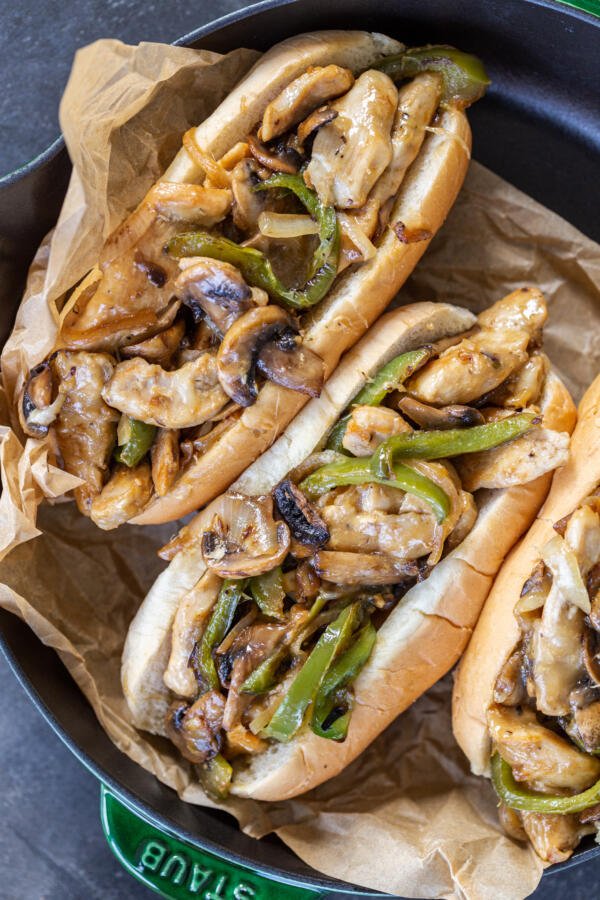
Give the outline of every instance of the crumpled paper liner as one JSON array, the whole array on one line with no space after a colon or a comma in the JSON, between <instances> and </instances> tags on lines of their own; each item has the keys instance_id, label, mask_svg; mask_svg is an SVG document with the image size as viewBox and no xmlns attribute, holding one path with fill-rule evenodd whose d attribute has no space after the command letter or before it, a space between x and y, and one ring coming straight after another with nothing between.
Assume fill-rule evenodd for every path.
<instances>
[{"instance_id":1,"label":"crumpled paper liner","mask_svg":"<svg viewBox=\"0 0 600 900\"><path fill-rule=\"evenodd\" d=\"M203 118L257 58L252 51L239 51L225 56L153 44L127 47L116 41L100 41L78 53L61 109L62 124L76 168L56 230L43 243L34 262L15 328L1 356L5 393L0 400L0 461L3 492L0 510L0 604L25 620L45 644L54 647L93 707L100 722L117 747L190 802L210 807L191 770L166 740L137 732L130 722L119 679L120 655L129 622L163 564L154 554L177 525L102 532L78 514L73 504L43 505L35 516L42 495L54 500L74 485L70 475L48 466L44 443L28 439L24 447L8 424L22 375L52 349L63 295L93 264L103 240L125 213L135 205L175 152L182 132ZM449 676L420 699L339 776L299 799L273 804L232 799L222 806L234 815L247 833L259 837L273 830L306 862L326 874L378 890L404 896L518 900L533 892L543 868L533 851L506 838L498 824L494 794L487 781L473 777L451 734ZM577 398L600 369L600 248L549 211L477 164L473 164L455 209L401 295L401 303L419 299L446 299L478 310L522 284L538 284L549 298L551 315L546 348Z\"/></svg>"}]
</instances>

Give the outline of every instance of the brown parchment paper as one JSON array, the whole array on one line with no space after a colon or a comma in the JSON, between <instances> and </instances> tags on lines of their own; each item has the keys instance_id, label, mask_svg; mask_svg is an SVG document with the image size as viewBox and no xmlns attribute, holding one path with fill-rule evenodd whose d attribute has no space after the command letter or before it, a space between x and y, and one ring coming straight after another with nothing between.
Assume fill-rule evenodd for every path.
<instances>
[{"instance_id":1,"label":"brown parchment paper","mask_svg":"<svg viewBox=\"0 0 600 900\"><path fill-rule=\"evenodd\" d=\"M52 347L64 293L90 269L105 237L141 197L175 154L182 132L209 113L258 56L247 50L225 56L154 44L128 47L116 41L100 41L78 53L61 108L61 121L74 164L73 176L57 228L43 243L34 262L15 328L1 356L5 392L0 395L0 559L0 604L25 620L45 644L55 647L110 737L121 750L193 804L212 806L168 741L138 733L131 725L119 682L120 656L128 623L163 564L154 552L175 531L175 525L143 529L125 526L116 532L102 532L78 514L72 503L38 506L43 496L54 502L78 480L50 466L41 441L20 442L12 409L23 371L40 361ZM485 780L473 777L450 733L450 675L419 700L341 775L303 797L276 805L230 799L225 806L255 838L274 830L302 858L323 873L401 896L517 900L534 891L543 867L532 851L509 840L499 829L492 789ZM420 299L448 299L478 310L522 284L539 284L551 304L546 349L577 398L600 369L600 248L555 215L479 165L473 164L454 210L400 297L402 303Z\"/></svg>"}]
</instances>

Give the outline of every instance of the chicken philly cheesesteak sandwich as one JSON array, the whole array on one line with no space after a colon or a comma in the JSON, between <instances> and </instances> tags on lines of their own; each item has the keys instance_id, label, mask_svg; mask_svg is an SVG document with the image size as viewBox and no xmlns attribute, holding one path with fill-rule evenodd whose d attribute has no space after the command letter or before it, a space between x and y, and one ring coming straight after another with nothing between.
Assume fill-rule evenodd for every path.
<instances>
[{"instance_id":1,"label":"chicken philly cheesesteak sandwich","mask_svg":"<svg viewBox=\"0 0 600 900\"><path fill-rule=\"evenodd\" d=\"M488 80L478 60L451 47L407 48L384 35L355 31L328 31L296 36L270 49L206 121L184 135L183 146L165 173L103 245L98 263L65 301L53 352L23 376L18 409L23 432L48 444L51 460L82 480L74 492L79 509L105 530L127 521L149 524L173 520L202 506L223 490L268 447L310 397L316 397L341 356L380 315L406 279L445 218L462 184L470 156L470 130L464 110L484 93Z\"/></svg>"},{"instance_id":2,"label":"chicken philly cheesesteak sandwich","mask_svg":"<svg viewBox=\"0 0 600 900\"><path fill-rule=\"evenodd\" d=\"M576 409L540 347L547 309L540 291L523 287L478 315L445 303L417 303L386 314L344 359L317 399L312 399L278 440L227 491L208 505L163 548L162 557L172 560L149 593L131 625L124 651L121 682L136 726L170 738L210 792L277 801L304 792L340 771L419 695L451 668L464 648L495 575L509 550L529 525L547 493L553 469L566 463Z\"/></svg>"}]
</instances>

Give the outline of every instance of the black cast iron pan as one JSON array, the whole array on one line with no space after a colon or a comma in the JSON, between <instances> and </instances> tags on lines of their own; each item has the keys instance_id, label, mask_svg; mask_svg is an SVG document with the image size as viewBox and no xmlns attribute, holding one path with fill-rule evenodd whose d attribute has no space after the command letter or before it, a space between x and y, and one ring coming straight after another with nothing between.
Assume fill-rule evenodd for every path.
<instances>
[{"instance_id":1,"label":"black cast iron pan","mask_svg":"<svg viewBox=\"0 0 600 900\"><path fill-rule=\"evenodd\" d=\"M471 109L475 158L564 217L589 236L600 241L600 219L597 214L600 173L600 106L597 99L600 18L549 0L380 0L375 6L368 0L270 0L226 17L180 39L177 43L224 52L243 45L263 49L292 34L317 28L360 28L380 30L411 44L446 42L482 56L494 82L485 100ZM53 651L45 648L22 622L0 609L1 642L13 671L45 718L85 766L104 784L102 818L114 850L131 872L168 897L214 896L234 900L256 897L383 896L319 875L276 839L254 840L245 836L228 815L191 807L117 750L102 731L92 711ZM69 161L60 140L37 159L0 181L0 344L10 329L28 264L40 239L57 218L69 175ZM600 847L583 844L567 865L581 863L600 852ZM600 13L599 0L578 0L582 8Z\"/></svg>"}]
</instances>

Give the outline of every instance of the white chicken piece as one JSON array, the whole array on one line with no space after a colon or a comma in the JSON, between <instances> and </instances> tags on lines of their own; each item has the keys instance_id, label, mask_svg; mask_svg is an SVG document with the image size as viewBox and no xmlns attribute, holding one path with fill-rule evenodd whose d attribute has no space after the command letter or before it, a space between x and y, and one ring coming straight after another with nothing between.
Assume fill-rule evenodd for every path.
<instances>
[{"instance_id":1,"label":"white chicken piece","mask_svg":"<svg viewBox=\"0 0 600 900\"><path fill-rule=\"evenodd\" d=\"M531 355L528 361L487 397L487 402L508 409L521 409L536 402L540 397L549 368L549 359L542 353L536 353Z\"/></svg>"},{"instance_id":2,"label":"white chicken piece","mask_svg":"<svg viewBox=\"0 0 600 900\"><path fill-rule=\"evenodd\" d=\"M97 526L105 530L111 530L126 522L141 511L152 497L153 489L150 467L146 461L131 469L126 466L117 466L109 480L99 495L95 497L91 505L90 516Z\"/></svg>"},{"instance_id":3,"label":"white chicken piece","mask_svg":"<svg viewBox=\"0 0 600 900\"><path fill-rule=\"evenodd\" d=\"M543 814L528 812L520 813L523 827L536 852L541 859L552 864L562 862L569 858L579 843L583 835L593 830L588 826L582 826L577 815Z\"/></svg>"},{"instance_id":4,"label":"white chicken piece","mask_svg":"<svg viewBox=\"0 0 600 900\"><path fill-rule=\"evenodd\" d=\"M159 365L151 364L140 358L123 361L116 366L112 377L101 394L108 405L139 421L170 429L181 429L203 424L223 408L229 399L219 384L215 354L205 351L195 359L172 371L166 371Z\"/></svg>"},{"instance_id":5,"label":"white chicken piece","mask_svg":"<svg viewBox=\"0 0 600 900\"><path fill-rule=\"evenodd\" d=\"M431 361L409 379L405 386L408 392L422 402L444 406L455 404L468 404L496 388L510 375L527 361L527 348L530 338L528 331L517 329L491 330L486 328L442 352L438 358Z\"/></svg>"},{"instance_id":6,"label":"white chicken piece","mask_svg":"<svg viewBox=\"0 0 600 900\"><path fill-rule=\"evenodd\" d=\"M258 134L261 141L267 142L284 133L300 122L311 112L322 104L347 92L353 86L354 78L350 70L333 64L324 67L314 66L288 84L278 96L268 104L264 113L261 127Z\"/></svg>"},{"instance_id":7,"label":"white chicken piece","mask_svg":"<svg viewBox=\"0 0 600 900\"><path fill-rule=\"evenodd\" d=\"M59 448L67 471L81 478L86 483L75 489L74 494L78 507L83 514L88 515L92 498L102 490L116 438L118 414L102 400L102 390L113 373L115 361L113 357L103 353L59 351L54 357L51 364L55 377L59 384L59 393L64 399L54 425Z\"/></svg>"},{"instance_id":8,"label":"white chicken piece","mask_svg":"<svg viewBox=\"0 0 600 900\"><path fill-rule=\"evenodd\" d=\"M526 782L532 789L551 793L564 790L580 792L592 785L600 776L600 760L579 751L573 745L538 723L534 713L530 710L518 710L514 708L492 707L488 712L488 724L492 740L501 756L511 767L516 780Z\"/></svg>"},{"instance_id":9,"label":"white chicken piece","mask_svg":"<svg viewBox=\"0 0 600 900\"><path fill-rule=\"evenodd\" d=\"M366 457L371 455L383 441L392 436L404 432L412 431L412 429L399 413L386 407L378 407L361 405L353 408L346 429L342 443L344 448L357 457Z\"/></svg>"},{"instance_id":10,"label":"white chicken piece","mask_svg":"<svg viewBox=\"0 0 600 900\"><path fill-rule=\"evenodd\" d=\"M547 320L547 306L543 295L538 288L521 288L514 291L479 314L478 319L479 324L483 329L503 330L510 329L525 330L532 336L539 332Z\"/></svg>"},{"instance_id":11,"label":"white chicken piece","mask_svg":"<svg viewBox=\"0 0 600 900\"><path fill-rule=\"evenodd\" d=\"M472 492L482 488L497 489L527 483L544 474L566 464L569 453L570 438L568 432L558 432L543 428L536 428L507 443L492 449L469 454L454 461L465 489Z\"/></svg>"},{"instance_id":12,"label":"white chicken piece","mask_svg":"<svg viewBox=\"0 0 600 900\"><path fill-rule=\"evenodd\" d=\"M391 203L386 206L387 216L382 215L384 206L395 197L410 166L419 152L426 133L425 129L432 119L439 104L441 93L441 80L437 74L423 72L399 90L398 104L391 132L392 154L391 161L372 189L364 206L354 212L347 213L347 217L370 239L378 228L382 228L391 210ZM355 261L361 256L342 224L342 239L339 271Z\"/></svg>"},{"instance_id":13,"label":"white chicken piece","mask_svg":"<svg viewBox=\"0 0 600 900\"><path fill-rule=\"evenodd\" d=\"M322 202L340 209L359 208L365 204L369 193L392 159L391 130L398 102L398 92L390 77L376 70L368 70L359 77L350 91L332 105L339 114L334 120L320 129L314 141L311 159L304 176L307 184L316 190Z\"/></svg>"}]
</instances>

